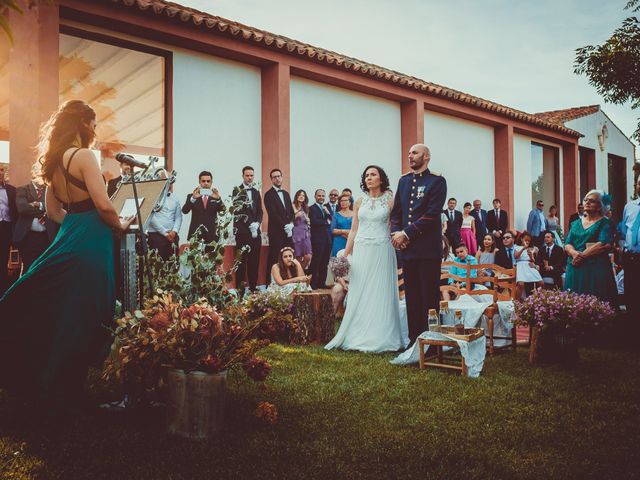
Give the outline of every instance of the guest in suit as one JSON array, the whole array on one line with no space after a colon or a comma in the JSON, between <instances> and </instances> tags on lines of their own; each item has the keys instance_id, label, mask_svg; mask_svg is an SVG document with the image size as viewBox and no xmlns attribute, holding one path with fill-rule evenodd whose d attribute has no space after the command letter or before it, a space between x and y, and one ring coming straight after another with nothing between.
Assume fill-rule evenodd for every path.
<instances>
[{"instance_id":1,"label":"guest in suit","mask_svg":"<svg viewBox=\"0 0 640 480\"><path fill-rule=\"evenodd\" d=\"M121 172L119 176L111 179L107 181L107 195L111 198L115 193L118 187L118 183L122 181L123 176L127 175L131 172L131 167L122 163L120 165L120 172Z\"/></svg>"},{"instance_id":2,"label":"guest in suit","mask_svg":"<svg viewBox=\"0 0 640 480\"><path fill-rule=\"evenodd\" d=\"M463 221L462 212L456 210L457 202L456 198L450 198L447 203L447 209L443 211L447 217L447 224L446 235L450 245L458 245L461 241L460 229Z\"/></svg>"},{"instance_id":3,"label":"guest in suit","mask_svg":"<svg viewBox=\"0 0 640 480\"><path fill-rule=\"evenodd\" d=\"M44 184L40 178L34 175L31 182L16 189L16 204L18 216L13 235L13 244L18 248L23 266L23 273L27 272L32 263L43 253L54 239L58 229L58 224L48 219L45 214L44 196L45 188Z\"/></svg>"},{"instance_id":4,"label":"guest in suit","mask_svg":"<svg viewBox=\"0 0 640 480\"><path fill-rule=\"evenodd\" d=\"M254 185L254 169L250 166L245 166L242 171L243 184L233 189L233 196L243 200L243 206L234 212L234 227L236 243L236 251L244 247L248 247L240 259L236 273L236 288L240 293L244 281L252 292L256 290L262 241L260 227L263 217L262 200L260 194Z\"/></svg>"},{"instance_id":5,"label":"guest in suit","mask_svg":"<svg viewBox=\"0 0 640 480\"><path fill-rule=\"evenodd\" d=\"M515 233L507 229L502 236L503 242L503 246L496 251L495 256L495 264L504 268L510 269L513 268L515 260L514 256L515 252L514 249Z\"/></svg>"},{"instance_id":6,"label":"guest in suit","mask_svg":"<svg viewBox=\"0 0 640 480\"><path fill-rule=\"evenodd\" d=\"M479 248L482 244L483 238L488 231L487 228L487 211L481 208L481 201L477 199L473 201L473 209L471 213L475 220L475 229L476 243Z\"/></svg>"},{"instance_id":7,"label":"guest in suit","mask_svg":"<svg viewBox=\"0 0 640 480\"><path fill-rule=\"evenodd\" d=\"M289 193L282 188L283 178L282 171L276 168L270 171L270 178L273 186L264 193L264 205L267 211L268 217L268 234L269 242L268 265L266 276L266 283L268 286L271 282L271 267L278 262L281 249L286 246L292 247L292 243L294 212L292 202Z\"/></svg>"},{"instance_id":8,"label":"guest in suit","mask_svg":"<svg viewBox=\"0 0 640 480\"><path fill-rule=\"evenodd\" d=\"M340 208L338 200L339 194L338 190L334 188L330 190L329 195L329 201L324 205L327 209L333 218L336 212L340 210Z\"/></svg>"},{"instance_id":9,"label":"guest in suit","mask_svg":"<svg viewBox=\"0 0 640 480\"><path fill-rule=\"evenodd\" d=\"M640 319L640 313L640 264L640 177L637 177L635 187L635 193L630 201L625 205L620 227L622 252L622 264L624 268L624 303L627 310L628 319Z\"/></svg>"},{"instance_id":10,"label":"guest in suit","mask_svg":"<svg viewBox=\"0 0 640 480\"><path fill-rule=\"evenodd\" d=\"M6 167L0 164L0 298L8 287L8 261L14 226L18 216L16 204L16 188L9 184L6 178Z\"/></svg>"},{"instance_id":11,"label":"guest in suit","mask_svg":"<svg viewBox=\"0 0 640 480\"><path fill-rule=\"evenodd\" d=\"M331 251L331 234L330 230L331 220L331 215L328 209L324 206L325 194L325 190L317 189L314 195L316 203L309 207L309 215L311 226L311 232L312 256L310 268L310 272L312 276L311 286L313 289L326 288L326 282L328 263Z\"/></svg>"},{"instance_id":12,"label":"guest in suit","mask_svg":"<svg viewBox=\"0 0 640 480\"><path fill-rule=\"evenodd\" d=\"M150 218L148 230L149 248L157 250L160 257L166 261L170 259L173 254L177 255L179 244L179 233L182 223L182 214L179 202L173 193L171 185L171 191L169 191L159 211L153 212Z\"/></svg>"},{"instance_id":13,"label":"guest in suit","mask_svg":"<svg viewBox=\"0 0 640 480\"><path fill-rule=\"evenodd\" d=\"M217 229L217 215L226 211L217 188L212 188L212 174L208 171L202 171L199 175L199 186L195 188L193 192L187 195L186 201L182 208L182 213L185 214L192 212L188 235L189 241L195 234L202 241L208 244L206 251L211 252L215 248L209 244L218 242L219 236Z\"/></svg>"},{"instance_id":14,"label":"guest in suit","mask_svg":"<svg viewBox=\"0 0 640 480\"><path fill-rule=\"evenodd\" d=\"M580 202L577 206L577 212L574 213L570 216L569 223L571 226L571 223L584 215L584 206L582 202Z\"/></svg>"},{"instance_id":15,"label":"guest in suit","mask_svg":"<svg viewBox=\"0 0 640 480\"><path fill-rule=\"evenodd\" d=\"M340 210L339 201L338 203L339 194L338 190L334 188L330 190L329 195L329 201L325 205L330 214L332 218L335 218L336 213ZM331 234L330 239L331 245L331 249L333 249L333 237Z\"/></svg>"},{"instance_id":16,"label":"guest in suit","mask_svg":"<svg viewBox=\"0 0 640 480\"><path fill-rule=\"evenodd\" d=\"M562 273L564 272L566 261L563 248L555 244L555 237L552 232L546 231L543 236L544 240L544 245L537 256L537 260L543 280L546 278L552 279L553 285L557 288L562 288Z\"/></svg>"},{"instance_id":17,"label":"guest in suit","mask_svg":"<svg viewBox=\"0 0 640 480\"><path fill-rule=\"evenodd\" d=\"M497 198L493 200L493 209L487 213L487 229L489 233L493 234L496 244L499 249L502 245L502 236L508 227L508 213L501 208L501 200Z\"/></svg>"},{"instance_id":18,"label":"guest in suit","mask_svg":"<svg viewBox=\"0 0 640 480\"><path fill-rule=\"evenodd\" d=\"M541 247L543 243L543 232L548 230L548 226L546 217L544 213L544 203L541 199L536 202L536 207L530 211L527 222L527 231L532 237L534 246Z\"/></svg>"}]
</instances>

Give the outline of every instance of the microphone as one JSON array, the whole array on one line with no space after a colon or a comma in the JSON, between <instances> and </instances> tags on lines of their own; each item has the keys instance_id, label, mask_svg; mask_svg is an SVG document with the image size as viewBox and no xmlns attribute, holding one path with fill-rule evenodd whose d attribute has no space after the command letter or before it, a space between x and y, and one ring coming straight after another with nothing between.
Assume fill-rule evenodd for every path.
<instances>
[{"instance_id":1,"label":"microphone","mask_svg":"<svg viewBox=\"0 0 640 480\"><path fill-rule=\"evenodd\" d=\"M132 168L138 167L137 168L145 169L149 166L142 162L137 160L129 154L123 153L118 153L115 157L116 161L120 163L128 166Z\"/></svg>"}]
</instances>

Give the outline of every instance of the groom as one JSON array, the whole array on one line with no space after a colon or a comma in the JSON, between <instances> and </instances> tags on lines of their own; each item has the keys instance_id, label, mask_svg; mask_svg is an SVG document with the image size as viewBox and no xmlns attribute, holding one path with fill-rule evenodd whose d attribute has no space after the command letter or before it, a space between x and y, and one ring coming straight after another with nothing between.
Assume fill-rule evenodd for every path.
<instances>
[{"instance_id":1,"label":"groom","mask_svg":"<svg viewBox=\"0 0 640 480\"><path fill-rule=\"evenodd\" d=\"M429 309L438 309L440 296L439 286L441 273L442 243L441 214L446 196L446 180L438 174L431 173L428 168L430 157L430 150L424 144L418 144L411 147L408 156L411 171L400 178L390 219L393 246L401 251L403 262L403 272L410 342L414 343L419 335L427 329L427 314Z\"/></svg>"}]
</instances>

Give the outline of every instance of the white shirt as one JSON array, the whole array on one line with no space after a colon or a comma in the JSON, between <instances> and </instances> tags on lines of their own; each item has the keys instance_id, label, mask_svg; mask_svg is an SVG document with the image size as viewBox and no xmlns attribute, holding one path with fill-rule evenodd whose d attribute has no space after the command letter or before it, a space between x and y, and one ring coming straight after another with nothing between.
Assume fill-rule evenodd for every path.
<instances>
[{"instance_id":1,"label":"white shirt","mask_svg":"<svg viewBox=\"0 0 640 480\"><path fill-rule=\"evenodd\" d=\"M277 193L282 203L286 210L286 206L283 191L281 188L274 186L273 188Z\"/></svg>"},{"instance_id":2,"label":"white shirt","mask_svg":"<svg viewBox=\"0 0 640 480\"><path fill-rule=\"evenodd\" d=\"M11 218L9 206L8 192L4 186L0 186L0 221L11 222Z\"/></svg>"},{"instance_id":3,"label":"white shirt","mask_svg":"<svg viewBox=\"0 0 640 480\"><path fill-rule=\"evenodd\" d=\"M156 232L166 236L171 231L179 232L182 224L182 215L181 206L173 194L169 193L165 199L161 209L157 212L153 212L149 223L148 232Z\"/></svg>"},{"instance_id":4,"label":"white shirt","mask_svg":"<svg viewBox=\"0 0 640 480\"><path fill-rule=\"evenodd\" d=\"M632 228L636 219L640 213L640 198L627 203L624 208L621 224L621 228L625 243L625 248L630 251L637 253L640 253L640 245L632 246ZM638 238L640 239L640 233Z\"/></svg>"},{"instance_id":5,"label":"white shirt","mask_svg":"<svg viewBox=\"0 0 640 480\"><path fill-rule=\"evenodd\" d=\"M253 194L251 189L252 187L251 185L247 185L243 183L243 186L246 192L248 200L251 202L253 201L253 197L252 196Z\"/></svg>"}]
</instances>

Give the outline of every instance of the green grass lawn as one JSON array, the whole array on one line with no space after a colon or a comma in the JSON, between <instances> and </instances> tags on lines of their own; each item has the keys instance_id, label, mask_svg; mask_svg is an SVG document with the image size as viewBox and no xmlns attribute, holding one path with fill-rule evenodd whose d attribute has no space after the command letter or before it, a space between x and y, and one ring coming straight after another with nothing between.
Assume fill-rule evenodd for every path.
<instances>
[{"instance_id":1,"label":"green grass lawn","mask_svg":"<svg viewBox=\"0 0 640 480\"><path fill-rule=\"evenodd\" d=\"M66 421L44 421L19 411L3 396L0 400L0 478L5 479L97 479L354 478L532 478L608 478L625 479L640 475L640 403L640 357L637 352L589 349L581 349L581 362L572 368L529 366L525 347L487 360L480 379L463 378L450 372L389 365L390 356L325 351L320 347L271 346L263 352L274 368L265 391L239 376L231 377L226 429L217 441L194 442L165 435L163 410L157 409L122 415L81 415ZM277 404L280 419L274 427L260 423L251 413L260 399ZM91 391L97 402L106 394L99 388Z\"/></svg>"}]
</instances>

